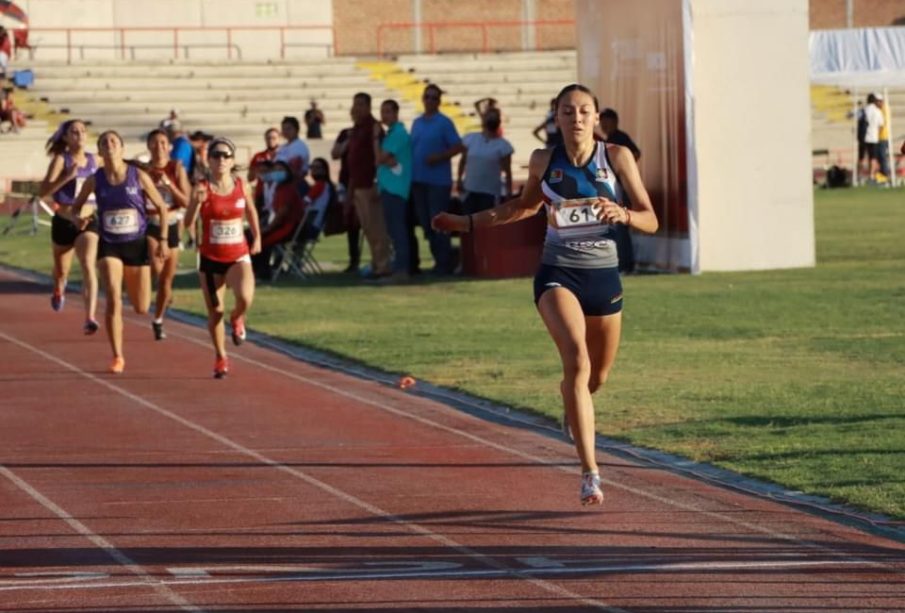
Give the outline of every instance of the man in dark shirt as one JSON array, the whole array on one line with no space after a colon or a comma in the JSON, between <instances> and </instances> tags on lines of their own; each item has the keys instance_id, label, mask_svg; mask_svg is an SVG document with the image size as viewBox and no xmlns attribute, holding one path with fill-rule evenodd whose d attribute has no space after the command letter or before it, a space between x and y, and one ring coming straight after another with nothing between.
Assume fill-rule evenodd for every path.
<instances>
[{"instance_id":1,"label":"man in dark shirt","mask_svg":"<svg viewBox=\"0 0 905 613\"><path fill-rule=\"evenodd\" d=\"M614 109L606 108L599 114L600 122L599 126L602 138L607 143L624 146L631 151L637 162L641 156L641 151L628 134L618 129L619 116ZM635 271L635 260L633 246L628 228L623 225L616 225L616 243L620 272L629 274ZM626 200L625 205L629 204Z\"/></svg>"},{"instance_id":2,"label":"man in dark shirt","mask_svg":"<svg viewBox=\"0 0 905 613\"><path fill-rule=\"evenodd\" d=\"M331 158L340 161L340 168L338 178L338 188L342 204L343 214L343 221L346 229L349 258L349 264L343 272L348 273L357 273L359 268L361 244L361 228L351 200L351 194L348 188L349 182L349 172L347 158L347 148L352 128L344 128L339 132L331 150Z\"/></svg>"},{"instance_id":3,"label":"man in dark shirt","mask_svg":"<svg viewBox=\"0 0 905 613\"><path fill-rule=\"evenodd\" d=\"M313 99L310 103L310 108L304 113L304 120L307 128L306 135L306 139L322 139L322 133L321 127L325 122L324 114L317 106L317 102Z\"/></svg>"},{"instance_id":4,"label":"man in dark shirt","mask_svg":"<svg viewBox=\"0 0 905 613\"><path fill-rule=\"evenodd\" d=\"M375 131L382 137L383 131L376 119L372 115L370 94L361 92L353 96L352 115L354 123L346 149L346 160L349 171L348 188L360 223L371 252L372 260L370 275L376 277L385 276L391 273L390 255L390 240L386 229L382 207L376 185L376 161L374 147Z\"/></svg>"},{"instance_id":5,"label":"man in dark shirt","mask_svg":"<svg viewBox=\"0 0 905 613\"><path fill-rule=\"evenodd\" d=\"M600 129L602 133L602 139L608 143L624 146L630 149L636 161L640 160L641 152L629 135L618 128L619 117L615 110L607 108L600 112Z\"/></svg>"}]
</instances>

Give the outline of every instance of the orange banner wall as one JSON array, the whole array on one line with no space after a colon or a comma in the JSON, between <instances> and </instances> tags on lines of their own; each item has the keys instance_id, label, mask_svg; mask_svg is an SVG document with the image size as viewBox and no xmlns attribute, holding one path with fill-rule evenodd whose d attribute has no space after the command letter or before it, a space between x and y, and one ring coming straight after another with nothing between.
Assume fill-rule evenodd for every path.
<instances>
[{"instance_id":1,"label":"orange banner wall","mask_svg":"<svg viewBox=\"0 0 905 613\"><path fill-rule=\"evenodd\" d=\"M655 237L632 236L640 268L674 271L692 271L687 183L683 0L646 0L639 2L620 0L578 0L576 8L579 80L597 94L602 108L609 107L617 111L620 118L620 128L631 136L641 149L640 170L660 221L660 230Z\"/></svg>"}]
</instances>

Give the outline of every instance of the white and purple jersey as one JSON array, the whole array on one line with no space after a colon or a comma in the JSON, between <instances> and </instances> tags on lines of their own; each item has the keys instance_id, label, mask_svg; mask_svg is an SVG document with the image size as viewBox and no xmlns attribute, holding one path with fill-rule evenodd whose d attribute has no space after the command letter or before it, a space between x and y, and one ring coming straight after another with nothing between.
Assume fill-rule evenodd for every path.
<instances>
[{"instance_id":1,"label":"white and purple jersey","mask_svg":"<svg viewBox=\"0 0 905 613\"><path fill-rule=\"evenodd\" d=\"M67 206L71 206L74 202L85 180L95 174L98 169L95 157L90 153L86 153L86 162L85 166L77 167L77 174L76 178L68 182L58 189L53 195L54 201L60 205ZM68 173L75 163L70 153L63 153L64 166L62 172L64 174ZM89 202L94 202L93 196L89 198Z\"/></svg>"},{"instance_id":2,"label":"white and purple jersey","mask_svg":"<svg viewBox=\"0 0 905 613\"><path fill-rule=\"evenodd\" d=\"M145 238L148 220L144 193L139 180L138 169L130 164L127 168L126 180L117 185L111 185L103 168L95 172L95 190L97 205L97 211L100 223L100 236L102 241L109 243L123 243Z\"/></svg>"}]
</instances>

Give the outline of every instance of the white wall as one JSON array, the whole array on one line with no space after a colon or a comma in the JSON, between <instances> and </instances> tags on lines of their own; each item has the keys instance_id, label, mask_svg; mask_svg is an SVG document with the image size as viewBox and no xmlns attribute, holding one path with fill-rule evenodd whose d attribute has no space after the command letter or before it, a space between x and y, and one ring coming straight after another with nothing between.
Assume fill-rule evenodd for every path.
<instances>
[{"instance_id":1,"label":"white wall","mask_svg":"<svg viewBox=\"0 0 905 613\"><path fill-rule=\"evenodd\" d=\"M808 0L691 0L694 134L697 161L699 261L701 271L769 269L814 266L815 255L811 164L808 33Z\"/></svg>"},{"instance_id":2,"label":"white wall","mask_svg":"<svg viewBox=\"0 0 905 613\"><path fill-rule=\"evenodd\" d=\"M282 50L287 60L296 57L325 57L333 43L333 19L332 0L19 0L18 4L28 13L33 31L31 39L38 60L117 59L123 47L127 56L139 59L171 59L177 54L181 57L223 59L229 57L228 42L234 45L231 57L255 60L279 60ZM72 31L67 38L73 47L72 54L66 54L67 32L40 31L45 28L102 28L108 31ZM113 28L127 28L124 42ZM285 30L281 45L280 26L294 26ZM301 26L326 26L313 29Z\"/></svg>"}]
</instances>

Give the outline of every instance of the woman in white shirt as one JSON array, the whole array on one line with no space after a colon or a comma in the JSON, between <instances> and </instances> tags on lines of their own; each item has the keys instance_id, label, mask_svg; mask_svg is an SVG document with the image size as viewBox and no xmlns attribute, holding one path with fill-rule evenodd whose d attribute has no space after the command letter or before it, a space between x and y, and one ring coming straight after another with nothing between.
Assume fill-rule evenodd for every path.
<instances>
[{"instance_id":1,"label":"woman in white shirt","mask_svg":"<svg viewBox=\"0 0 905 613\"><path fill-rule=\"evenodd\" d=\"M466 149L460 157L457 175L457 188L460 194L467 194L463 203L464 214L469 214L492 208L500 202L501 195L507 196L512 193L512 181L511 160L514 149L510 143L499 135L501 119L498 109L492 108L486 111L483 117L482 131L466 134L462 141ZM505 183L501 182L502 174Z\"/></svg>"}]
</instances>

